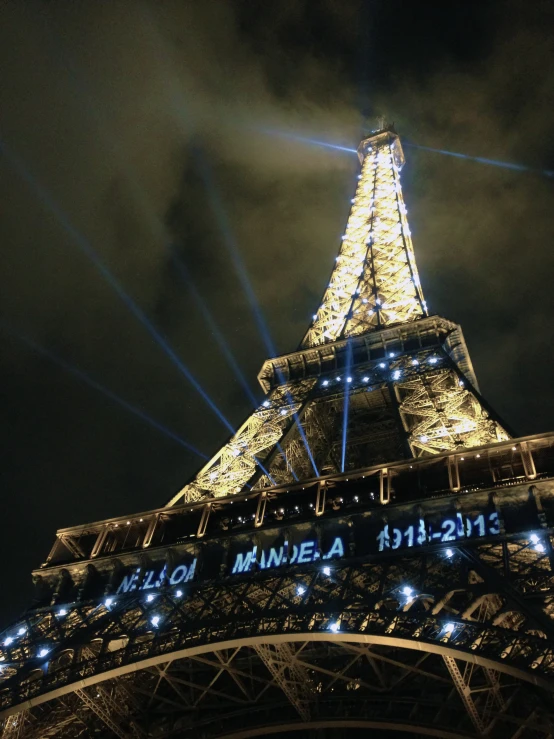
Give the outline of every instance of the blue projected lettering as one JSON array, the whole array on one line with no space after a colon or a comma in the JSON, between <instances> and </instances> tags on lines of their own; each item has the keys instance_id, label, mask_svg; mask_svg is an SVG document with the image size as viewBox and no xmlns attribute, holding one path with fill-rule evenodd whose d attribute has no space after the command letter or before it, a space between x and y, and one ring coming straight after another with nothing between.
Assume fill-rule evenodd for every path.
<instances>
[{"instance_id":1,"label":"blue projected lettering","mask_svg":"<svg viewBox=\"0 0 554 739\"><path fill-rule=\"evenodd\" d=\"M232 574L238 574L250 571L256 563L260 569L265 569L282 566L288 564L300 564L309 563L321 559L339 558L344 556L344 547L341 537L335 537L332 545L328 552L321 554L316 540L306 540L297 545L290 546L288 542L276 548L262 549L259 553L257 545L247 552L240 552L236 554L235 560L232 570Z\"/></svg>"},{"instance_id":2,"label":"blue projected lettering","mask_svg":"<svg viewBox=\"0 0 554 739\"><path fill-rule=\"evenodd\" d=\"M417 523L399 527L385 524L377 536L378 550L381 552L387 549L395 549L418 546L435 543L446 543L472 537L482 537L500 534L500 529L498 513L494 511L488 514L479 514L475 518L465 517L459 512L455 517L442 519L438 528L429 523L427 525L423 519L419 519Z\"/></svg>"},{"instance_id":3,"label":"blue projected lettering","mask_svg":"<svg viewBox=\"0 0 554 739\"><path fill-rule=\"evenodd\" d=\"M174 568L169 577L167 579L167 567L165 564L160 571L153 569L147 570L143 573L141 568L138 568L131 574L124 576L116 592L118 594L126 593L138 590L148 590L152 588L160 588L168 579L170 585L174 585L191 581L195 575L197 559L193 559L189 566L181 564Z\"/></svg>"}]
</instances>

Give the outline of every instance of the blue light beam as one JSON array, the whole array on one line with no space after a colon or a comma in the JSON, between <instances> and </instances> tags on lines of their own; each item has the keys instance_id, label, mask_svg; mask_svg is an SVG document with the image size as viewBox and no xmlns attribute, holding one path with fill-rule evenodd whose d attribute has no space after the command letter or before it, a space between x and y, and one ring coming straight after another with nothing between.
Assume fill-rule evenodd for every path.
<instances>
[{"instance_id":1,"label":"blue light beam","mask_svg":"<svg viewBox=\"0 0 554 739\"><path fill-rule=\"evenodd\" d=\"M297 413L294 411L293 416L294 421L297 426L299 433L311 463L316 476L319 477L319 472L306 436L299 417ZM295 402L290 393L286 388L286 381L282 373L278 367L274 367L279 381L285 388L285 396L288 403L293 406Z\"/></svg>"},{"instance_id":2,"label":"blue light beam","mask_svg":"<svg viewBox=\"0 0 554 739\"><path fill-rule=\"evenodd\" d=\"M322 147L351 154L358 154L356 149L340 145L317 139L312 138L274 129L253 129L262 134L278 137L298 143L305 144L317 147Z\"/></svg>"},{"instance_id":3,"label":"blue light beam","mask_svg":"<svg viewBox=\"0 0 554 739\"><path fill-rule=\"evenodd\" d=\"M267 476L271 483L275 486L276 484L275 480L272 477L269 472L258 458L254 455L253 458L258 465L261 469L263 473Z\"/></svg>"},{"instance_id":4,"label":"blue light beam","mask_svg":"<svg viewBox=\"0 0 554 739\"><path fill-rule=\"evenodd\" d=\"M279 442L277 442L276 445L277 448L283 457L284 460L286 465L290 471L295 481L299 482L299 479L291 465L288 461L284 450Z\"/></svg>"},{"instance_id":5,"label":"blue light beam","mask_svg":"<svg viewBox=\"0 0 554 739\"><path fill-rule=\"evenodd\" d=\"M403 146L417 149L428 152L441 154L446 156L458 158L483 164L490 165L519 172L524 172L541 175L549 178L554 177L554 171L535 168L525 165L480 157L472 156L460 153L414 144L407 142L403 142Z\"/></svg>"},{"instance_id":6,"label":"blue light beam","mask_svg":"<svg viewBox=\"0 0 554 739\"><path fill-rule=\"evenodd\" d=\"M550 178L554 178L554 170L540 169L521 164L491 159L484 157L472 156L461 153L415 144L405 140L401 143L405 147L413 148L432 153L436 153L465 160L497 167L519 172L525 172L540 175ZM274 129L269 129L257 128L255 130L259 133L289 140L295 142L340 151L351 154L358 154L356 149L332 143L325 141ZM366 132L365 135L370 135L371 132Z\"/></svg>"},{"instance_id":7,"label":"blue light beam","mask_svg":"<svg viewBox=\"0 0 554 739\"><path fill-rule=\"evenodd\" d=\"M259 401L251 389L234 356L217 324L194 282L186 266L178 256L174 248L170 245L168 245L172 260L181 278L186 285L192 297L214 337L219 348L222 352L231 368L235 374L245 393L254 406L259 406Z\"/></svg>"},{"instance_id":8,"label":"blue light beam","mask_svg":"<svg viewBox=\"0 0 554 739\"><path fill-rule=\"evenodd\" d=\"M344 381L344 392L343 415L342 440L341 471L343 473L345 472L346 456L348 429L349 408L350 386L352 379L350 374L352 365L352 342L349 340L346 347L346 363Z\"/></svg>"},{"instance_id":9,"label":"blue light beam","mask_svg":"<svg viewBox=\"0 0 554 739\"><path fill-rule=\"evenodd\" d=\"M275 356L276 352L263 313L256 296L226 212L207 162L200 150L196 149L195 158L199 172L206 189L210 206L223 239L223 243L231 257L238 278L252 311L256 323L270 357Z\"/></svg>"},{"instance_id":10,"label":"blue light beam","mask_svg":"<svg viewBox=\"0 0 554 739\"><path fill-rule=\"evenodd\" d=\"M72 365L65 360L39 344L29 337L7 326L2 322L0 326L6 333L15 338L39 355L49 360L65 371L81 380L89 386L148 424L189 451L207 461L208 457L162 424L137 407L129 403L113 392L99 383L83 371Z\"/></svg>"},{"instance_id":11,"label":"blue light beam","mask_svg":"<svg viewBox=\"0 0 554 739\"><path fill-rule=\"evenodd\" d=\"M208 406L231 433L235 433L234 429L191 372L181 360L166 340L161 335L150 320L129 295L96 253L89 241L75 228L61 208L42 185L32 176L21 158L0 139L0 151L18 174L29 186L36 196L50 211L77 245L82 253L89 259L130 311L146 329L150 335L200 395Z\"/></svg>"},{"instance_id":12,"label":"blue light beam","mask_svg":"<svg viewBox=\"0 0 554 739\"><path fill-rule=\"evenodd\" d=\"M293 413L293 417L306 450L316 477L320 476L317 466L310 447L305 433L297 413Z\"/></svg>"}]
</instances>

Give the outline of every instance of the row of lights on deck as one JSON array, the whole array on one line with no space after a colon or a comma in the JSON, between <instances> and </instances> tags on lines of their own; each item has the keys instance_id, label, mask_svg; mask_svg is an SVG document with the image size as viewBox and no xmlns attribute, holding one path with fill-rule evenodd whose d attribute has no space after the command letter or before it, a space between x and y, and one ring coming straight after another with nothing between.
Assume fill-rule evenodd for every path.
<instances>
[{"instance_id":1,"label":"row of lights on deck","mask_svg":"<svg viewBox=\"0 0 554 739\"><path fill-rule=\"evenodd\" d=\"M394 370L392 376L393 379L398 380L401 376L401 370ZM433 365L439 361L438 357L432 356L427 361ZM380 362L377 366L381 369L387 369L388 365L384 362ZM326 379L321 382L322 386L326 387L330 385L331 380ZM420 364L419 360L414 359L410 362L414 367ZM347 383L351 383L354 379L352 376L348 376L344 378ZM367 383L371 379L367 376L362 377L362 382ZM343 381L342 375L335 378L335 382L339 382ZM393 358L397 355L393 353L389 353L389 358Z\"/></svg>"}]
</instances>

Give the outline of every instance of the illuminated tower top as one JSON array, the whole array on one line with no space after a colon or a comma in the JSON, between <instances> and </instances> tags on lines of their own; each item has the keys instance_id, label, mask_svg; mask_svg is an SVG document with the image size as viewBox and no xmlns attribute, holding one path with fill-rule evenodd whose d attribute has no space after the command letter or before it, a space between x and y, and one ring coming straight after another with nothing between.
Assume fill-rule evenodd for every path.
<instances>
[{"instance_id":1,"label":"illuminated tower top","mask_svg":"<svg viewBox=\"0 0 554 739\"><path fill-rule=\"evenodd\" d=\"M267 397L219 451L170 501L170 505L189 503L208 497L217 498L367 467L375 464L480 445L509 438L502 424L483 406L461 329L443 318L428 316L419 281L400 183L400 170L405 160L398 136L392 127L385 127L360 142L361 173L336 264L320 307L297 352L266 360L258 377Z\"/></svg>"},{"instance_id":2,"label":"illuminated tower top","mask_svg":"<svg viewBox=\"0 0 554 739\"><path fill-rule=\"evenodd\" d=\"M372 134L361 142L358 152L362 165L359 181L336 264L321 304L301 345L305 348L416 320L428 314L420 285L401 187L399 174L405 160L398 135L389 127Z\"/></svg>"}]
</instances>

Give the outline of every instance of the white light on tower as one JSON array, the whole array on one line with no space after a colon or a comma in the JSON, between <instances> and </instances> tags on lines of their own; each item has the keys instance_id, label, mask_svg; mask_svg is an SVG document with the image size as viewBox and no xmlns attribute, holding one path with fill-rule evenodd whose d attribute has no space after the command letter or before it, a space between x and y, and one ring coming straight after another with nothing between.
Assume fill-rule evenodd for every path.
<instances>
[{"instance_id":1,"label":"white light on tower","mask_svg":"<svg viewBox=\"0 0 554 739\"><path fill-rule=\"evenodd\" d=\"M156 615L151 618L151 622L154 627L157 627L159 624L160 620L160 616Z\"/></svg>"},{"instance_id":2,"label":"white light on tower","mask_svg":"<svg viewBox=\"0 0 554 739\"><path fill-rule=\"evenodd\" d=\"M340 632L339 631L339 627L340 629L338 622L334 622L330 624L329 629L334 633Z\"/></svg>"},{"instance_id":3,"label":"white light on tower","mask_svg":"<svg viewBox=\"0 0 554 739\"><path fill-rule=\"evenodd\" d=\"M322 572L323 570L323 574L330 577L331 571L330 567L326 566L324 566Z\"/></svg>"}]
</instances>

